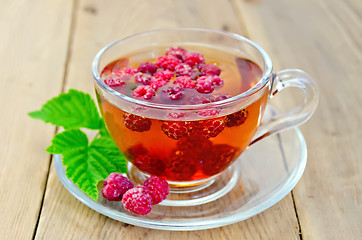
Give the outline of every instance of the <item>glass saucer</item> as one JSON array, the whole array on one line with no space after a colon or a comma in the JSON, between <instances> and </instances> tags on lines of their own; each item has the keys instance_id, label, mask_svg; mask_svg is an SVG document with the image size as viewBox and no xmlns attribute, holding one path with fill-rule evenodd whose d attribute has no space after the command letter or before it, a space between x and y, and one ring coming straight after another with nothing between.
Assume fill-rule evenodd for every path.
<instances>
[{"instance_id":1,"label":"glass saucer","mask_svg":"<svg viewBox=\"0 0 362 240\"><path fill-rule=\"evenodd\" d=\"M104 215L119 221L138 226L155 229L170 230L197 230L214 228L245 220L267 209L278 202L290 192L302 176L307 162L307 151L304 138L298 127L268 137L254 144L243 153L241 157L219 176L229 179L225 185L229 187L215 200L200 204L182 204L176 205L163 204L155 205L150 213L145 216L134 215L125 210L120 202L108 202L100 195L97 203L85 194L66 177L61 155L55 155L54 160L57 173L61 181L71 194L87 206Z\"/></svg>"}]
</instances>

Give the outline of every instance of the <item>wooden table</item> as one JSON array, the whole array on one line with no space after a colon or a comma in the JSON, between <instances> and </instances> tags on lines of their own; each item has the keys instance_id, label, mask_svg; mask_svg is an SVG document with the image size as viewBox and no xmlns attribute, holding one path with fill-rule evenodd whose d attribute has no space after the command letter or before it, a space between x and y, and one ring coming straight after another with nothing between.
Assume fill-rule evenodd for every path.
<instances>
[{"instance_id":1,"label":"wooden table","mask_svg":"<svg viewBox=\"0 0 362 240\"><path fill-rule=\"evenodd\" d=\"M0 102L1 109L0 140L0 239L361 239L362 233L362 147L361 143L362 103L362 1L356 0L185 0L181 1L141 0L98 1L94 0L10 1L2 0L0 11L0 43L1 75ZM271 55L276 71L286 68L300 68L312 75L320 87L320 102L315 114L301 129L307 141L308 153L308 165L302 178L293 191L277 204L264 212L245 221L216 229L191 232L178 232L151 230L118 222L95 212L78 201L64 188L57 176L50 155L44 151L55 133L55 127L29 118L26 113L39 109L45 101L70 88L94 93L90 68L91 60L103 46L121 37L140 31L176 26L220 29L242 34L262 46Z\"/></svg>"}]
</instances>

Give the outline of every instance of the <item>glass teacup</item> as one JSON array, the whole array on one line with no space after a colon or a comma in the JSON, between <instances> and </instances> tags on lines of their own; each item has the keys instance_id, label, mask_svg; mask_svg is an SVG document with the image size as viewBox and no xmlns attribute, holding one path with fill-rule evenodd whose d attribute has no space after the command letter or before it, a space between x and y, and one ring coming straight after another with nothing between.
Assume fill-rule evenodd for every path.
<instances>
[{"instance_id":1,"label":"glass teacup","mask_svg":"<svg viewBox=\"0 0 362 240\"><path fill-rule=\"evenodd\" d=\"M130 163L129 174L133 180L141 183L148 175L157 175L167 179L171 186L171 192L188 194L186 198L192 199L221 190L220 184L214 189L208 189L206 194L199 194L216 181L223 182L221 174L227 168L252 144L272 134L301 124L308 120L313 113L318 103L318 90L313 80L301 70L285 70L277 73L273 73L271 60L264 50L250 40L238 35L221 31L202 29L186 29L181 28L150 31L123 38L108 45L99 52L93 61L92 69L98 102L108 130L122 153L126 156ZM190 51L201 52L207 57L217 55L222 64L223 57L238 69L240 76L230 74L226 76L221 75L230 87L224 94L212 95L214 100L191 101L193 96L185 96L189 100L182 104L178 104L147 101L128 96L106 84L102 75L111 66L131 66L137 63L155 58L164 52L168 47L181 47ZM268 121L261 124L264 111L270 98L286 87L296 87L302 90L305 97L299 105L291 110L274 116ZM253 78L246 81L243 72L257 67ZM174 128L184 130L182 135L173 134ZM237 87L241 93L232 95L228 91L232 91ZM243 85L238 83L243 80Z\"/></svg>"}]
</instances>

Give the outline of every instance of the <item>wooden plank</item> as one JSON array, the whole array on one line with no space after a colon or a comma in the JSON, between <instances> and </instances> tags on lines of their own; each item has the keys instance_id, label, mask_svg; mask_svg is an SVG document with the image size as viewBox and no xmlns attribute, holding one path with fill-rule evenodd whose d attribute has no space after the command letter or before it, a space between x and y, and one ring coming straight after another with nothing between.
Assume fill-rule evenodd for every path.
<instances>
[{"instance_id":1,"label":"wooden plank","mask_svg":"<svg viewBox=\"0 0 362 240\"><path fill-rule=\"evenodd\" d=\"M2 1L0 11L0 60L1 64L0 73L1 77L0 100L1 118L0 131L1 135L0 146L0 234L0 239L31 239L36 226L41 205L50 163L50 156L44 151L53 135L55 128L40 121L34 120L27 116L28 112L39 109L44 102L61 91L66 58L72 7L71 2L59 0L49 1L27 1L15 0L13 1Z\"/></svg>"},{"instance_id":2,"label":"wooden plank","mask_svg":"<svg viewBox=\"0 0 362 240\"><path fill-rule=\"evenodd\" d=\"M219 228L214 229L188 232L154 230L135 226L116 221L100 214L90 209L72 196L62 185L52 167L42 213L36 237L36 239L211 239L215 240L224 239L280 239L280 237L285 237L285 239L299 239L298 232L298 226L295 217L294 209L290 207L292 199L289 195L279 203L266 211L254 217L242 222Z\"/></svg>"},{"instance_id":3,"label":"wooden plank","mask_svg":"<svg viewBox=\"0 0 362 240\"><path fill-rule=\"evenodd\" d=\"M360 146L362 134L361 128L362 86L360 79L362 74L361 64L362 54L362 2L350 0L343 1L331 0L298 0L294 1L278 0L276 1L237 1L238 9L248 21L256 24L252 28L248 28L251 37L265 47L271 54L276 63L277 69L296 67L303 69L315 78L320 88L320 104L315 114L309 122L302 127L308 144L309 160L306 171L302 179L293 192L302 232L303 239L359 239L362 234L362 192L361 188L362 174L361 150Z\"/></svg>"},{"instance_id":4,"label":"wooden plank","mask_svg":"<svg viewBox=\"0 0 362 240\"><path fill-rule=\"evenodd\" d=\"M123 1L103 2L92 0L82 0L79 4L79 8L77 12L76 24L66 88L74 88L93 93L92 76L90 70L90 63L97 52L105 45L123 36L140 31L166 27L187 26L223 29L246 35L245 29L235 13L231 4L225 1L192 0L182 1ZM110 238L135 239L250 239L266 239L270 238L299 239L297 222L291 196L290 194L278 204L267 211L246 221L217 229L192 232L175 232L152 230L124 224L100 215L82 204L68 193L57 178L54 167L52 166L36 239L51 239L55 238L68 239L106 239ZM225 14L220 14L220 9L223 9Z\"/></svg>"}]
</instances>

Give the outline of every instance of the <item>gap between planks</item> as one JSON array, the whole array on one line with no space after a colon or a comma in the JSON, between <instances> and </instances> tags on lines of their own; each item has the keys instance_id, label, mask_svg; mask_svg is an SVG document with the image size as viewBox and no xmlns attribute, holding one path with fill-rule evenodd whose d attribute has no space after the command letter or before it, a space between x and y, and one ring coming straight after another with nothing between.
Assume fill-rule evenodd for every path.
<instances>
[{"instance_id":1,"label":"gap between planks","mask_svg":"<svg viewBox=\"0 0 362 240\"><path fill-rule=\"evenodd\" d=\"M250 32L244 18L242 17L242 13L240 12L236 2L237 0L229 0L231 5L233 6L233 9L235 13L239 20L239 22L245 30L244 35L245 33L245 37L250 38ZM303 240L302 228L300 222L298 212L298 210L295 202L293 190L291 190L290 193L292 198L295 216L298 224L298 229L299 239L302 240ZM280 135L278 133L278 136L279 148L282 154L285 168L287 168L284 170L288 171L288 166L286 163L286 161L283 147L281 143Z\"/></svg>"},{"instance_id":2,"label":"gap between planks","mask_svg":"<svg viewBox=\"0 0 362 240\"><path fill-rule=\"evenodd\" d=\"M70 31L67 46L68 44L67 51L67 52L64 65L64 70L63 79L61 87L60 93L64 93L65 87L67 80L69 64L72 50L72 47L75 29L76 23L77 12L79 5L79 0L74 0L73 2L71 19L70 24ZM46 177L42 198L40 206L39 211L34 229L32 237L32 240L34 240L36 236L43 208L45 196L49 180L49 178L52 162L53 157L52 153L49 157L48 171ZM59 131L59 127L55 127L54 136Z\"/></svg>"},{"instance_id":3,"label":"gap between planks","mask_svg":"<svg viewBox=\"0 0 362 240\"><path fill-rule=\"evenodd\" d=\"M295 202L293 190L290 191L292 192L290 192L293 204L294 209L297 222L298 226L298 232L300 240L302 240L303 239L301 226L298 214L297 207ZM285 152L282 143L281 136L278 132L277 136L278 140L278 145L281 152L285 169L287 172L289 171L287 162L286 161Z\"/></svg>"},{"instance_id":4,"label":"gap between planks","mask_svg":"<svg viewBox=\"0 0 362 240\"><path fill-rule=\"evenodd\" d=\"M242 17L242 13L237 5L236 1L239 1L237 0L229 0L231 5L232 5L236 16L238 17L239 21L239 22L245 30L244 32L245 36L246 37L250 39L250 32L244 18ZM297 208L294 196L293 190L292 189L290 193L291 195L292 201L296 218L298 226L298 232L300 240L304 239L303 238L301 226ZM286 169L286 171L288 171L288 167L286 162L285 155L283 147L281 143L281 139L280 134L277 134L278 138L279 148L282 154L284 165Z\"/></svg>"},{"instance_id":5,"label":"gap between planks","mask_svg":"<svg viewBox=\"0 0 362 240\"><path fill-rule=\"evenodd\" d=\"M72 14L70 28L70 32L68 40L67 54L66 56L65 65L61 90L63 93L65 90L68 79L68 75L70 60L72 53L73 44L77 22L77 20L79 9L79 0L74 0L73 3ZM34 231L33 238L31 239L35 239L37 233L38 227L42 212L43 208L44 200L49 180L50 169L52 164L52 158L51 156L49 163L48 169L48 173L46 177L46 185L45 183L42 199L40 208L36 224ZM229 0L232 7L233 5L233 10L239 21L239 23L245 31L243 31L243 35L248 38L250 38L250 33L248 29L245 21L241 13L236 6L236 0ZM295 204L293 193L291 191L291 197L292 195L294 209L298 224L299 236L302 240L300 224L297 211ZM280 144L280 151L284 154L284 150ZM55 135L58 129L58 127L54 133ZM228 28L222 30L228 31Z\"/></svg>"}]
</instances>

